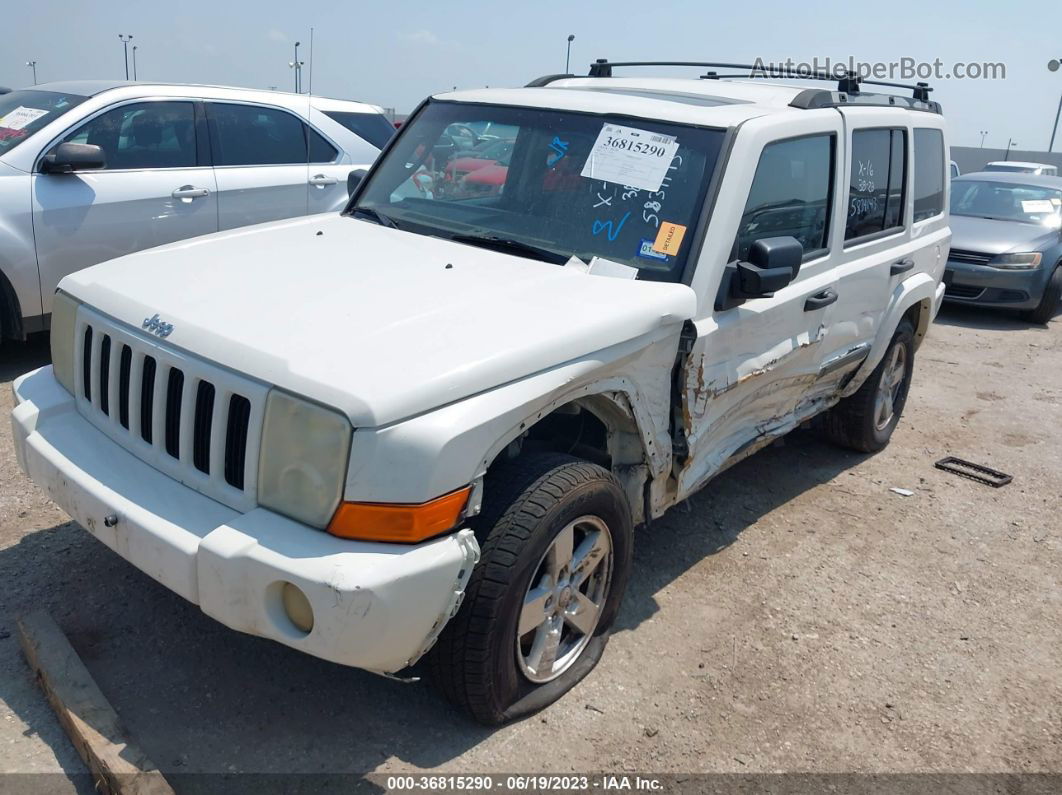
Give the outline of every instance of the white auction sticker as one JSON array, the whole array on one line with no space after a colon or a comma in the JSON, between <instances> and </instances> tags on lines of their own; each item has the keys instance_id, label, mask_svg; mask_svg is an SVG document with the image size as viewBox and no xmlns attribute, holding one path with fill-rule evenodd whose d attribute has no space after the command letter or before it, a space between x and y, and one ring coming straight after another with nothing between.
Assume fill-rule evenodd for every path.
<instances>
[{"instance_id":1,"label":"white auction sticker","mask_svg":"<svg viewBox=\"0 0 1062 795\"><path fill-rule=\"evenodd\" d=\"M610 124L604 124L584 165L580 176L654 192L659 191L668 169L678 149L676 137L645 130Z\"/></svg>"},{"instance_id":2,"label":"white auction sticker","mask_svg":"<svg viewBox=\"0 0 1062 795\"><path fill-rule=\"evenodd\" d=\"M1030 214L1039 213L1051 213L1055 211L1055 207L1050 200L1024 200L1021 202L1023 211Z\"/></svg>"},{"instance_id":3,"label":"white auction sticker","mask_svg":"<svg viewBox=\"0 0 1062 795\"><path fill-rule=\"evenodd\" d=\"M21 130L42 116L46 115L50 111L21 106L5 114L0 120L0 128L18 131Z\"/></svg>"}]
</instances>

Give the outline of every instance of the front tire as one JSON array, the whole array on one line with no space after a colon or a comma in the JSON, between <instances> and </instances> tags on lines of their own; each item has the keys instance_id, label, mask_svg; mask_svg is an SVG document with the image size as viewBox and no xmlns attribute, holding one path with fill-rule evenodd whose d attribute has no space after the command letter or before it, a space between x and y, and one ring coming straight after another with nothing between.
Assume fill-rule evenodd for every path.
<instances>
[{"instance_id":1,"label":"front tire","mask_svg":"<svg viewBox=\"0 0 1062 795\"><path fill-rule=\"evenodd\" d=\"M462 607L443 631L429 658L433 678L446 697L484 724L494 725L538 711L562 696L589 673L600 659L630 575L633 531L630 510L621 487L608 470L565 455L547 454L522 457L488 475L479 529L482 557L470 580Z\"/></svg>"},{"instance_id":2,"label":"front tire","mask_svg":"<svg viewBox=\"0 0 1062 795\"><path fill-rule=\"evenodd\" d=\"M1026 313L1027 319L1034 323L1044 325L1048 324L1055 315L1062 300L1062 267L1057 265L1045 288L1039 305Z\"/></svg>"},{"instance_id":3,"label":"front tire","mask_svg":"<svg viewBox=\"0 0 1062 795\"><path fill-rule=\"evenodd\" d=\"M838 445L863 452L878 452L887 445L903 411L910 387L914 361L914 329L909 321L903 320L897 329L882 360L860 388L852 395L842 400L826 413L824 426L827 436Z\"/></svg>"}]
</instances>

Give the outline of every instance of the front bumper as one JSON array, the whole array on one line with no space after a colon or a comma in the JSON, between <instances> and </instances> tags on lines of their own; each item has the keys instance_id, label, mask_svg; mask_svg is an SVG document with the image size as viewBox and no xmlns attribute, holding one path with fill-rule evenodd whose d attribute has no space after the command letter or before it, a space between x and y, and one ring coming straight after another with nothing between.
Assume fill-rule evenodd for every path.
<instances>
[{"instance_id":1,"label":"front bumper","mask_svg":"<svg viewBox=\"0 0 1062 795\"><path fill-rule=\"evenodd\" d=\"M21 377L14 382L15 402L12 421L16 453L21 468L85 529L133 565L232 629L277 641L322 659L388 674L414 663L430 646L458 607L480 550L470 529L417 545L367 543L336 538L259 507L243 514L204 496L147 465L100 432L77 412L74 398L55 380L50 365ZM286 614L281 594L285 582L299 587L313 608L314 622L310 633L301 632ZM109 515L118 519L111 527L104 521Z\"/></svg>"},{"instance_id":2,"label":"front bumper","mask_svg":"<svg viewBox=\"0 0 1062 795\"><path fill-rule=\"evenodd\" d=\"M1021 309L1034 309L1041 301L1044 289L1050 274L1050 269L1042 267L1017 270L1006 270L948 260L944 280L946 286L945 299L950 302L974 304L990 307Z\"/></svg>"}]
</instances>

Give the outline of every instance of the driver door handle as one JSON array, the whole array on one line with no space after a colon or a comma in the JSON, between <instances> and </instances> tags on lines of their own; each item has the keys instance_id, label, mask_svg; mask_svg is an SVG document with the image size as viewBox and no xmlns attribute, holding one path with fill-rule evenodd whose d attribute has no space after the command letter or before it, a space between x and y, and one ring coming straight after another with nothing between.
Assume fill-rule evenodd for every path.
<instances>
[{"instance_id":1,"label":"driver door handle","mask_svg":"<svg viewBox=\"0 0 1062 795\"><path fill-rule=\"evenodd\" d=\"M821 292L808 297L804 306L804 311L814 311L825 307L837 301L838 299L838 294L833 288L829 288Z\"/></svg>"},{"instance_id":2,"label":"driver door handle","mask_svg":"<svg viewBox=\"0 0 1062 795\"><path fill-rule=\"evenodd\" d=\"M319 188L323 188L329 186L337 184L338 179L322 174L317 174L309 179L309 183Z\"/></svg>"},{"instance_id":3,"label":"driver door handle","mask_svg":"<svg viewBox=\"0 0 1062 795\"><path fill-rule=\"evenodd\" d=\"M914 268L915 264L913 259L907 258L894 263L890 268L890 276L898 275L909 271Z\"/></svg>"},{"instance_id":4,"label":"driver door handle","mask_svg":"<svg viewBox=\"0 0 1062 795\"><path fill-rule=\"evenodd\" d=\"M191 185L185 185L174 190L171 195L173 198L188 201L198 198L208 197L209 193L208 189L196 187Z\"/></svg>"}]
</instances>

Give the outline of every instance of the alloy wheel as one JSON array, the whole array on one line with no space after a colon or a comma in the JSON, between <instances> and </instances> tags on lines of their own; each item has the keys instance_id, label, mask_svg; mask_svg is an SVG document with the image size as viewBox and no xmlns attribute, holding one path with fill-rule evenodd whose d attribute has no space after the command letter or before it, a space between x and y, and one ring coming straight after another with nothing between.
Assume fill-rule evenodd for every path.
<instances>
[{"instance_id":1,"label":"alloy wheel","mask_svg":"<svg viewBox=\"0 0 1062 795\"><path fill-rule=\"evenodd\" d=\"M539 563L528 587L519 616L516 641L516 657L520 670L532 682L540 684L560 677L578 658L593 636L609 594L613 564L612 538L608 527L599 517L587 515L570 522L553 539Z\"/></svg>"}]
</instances>

